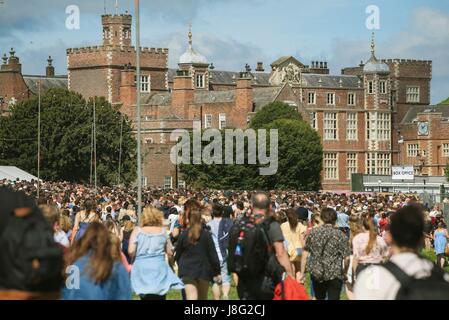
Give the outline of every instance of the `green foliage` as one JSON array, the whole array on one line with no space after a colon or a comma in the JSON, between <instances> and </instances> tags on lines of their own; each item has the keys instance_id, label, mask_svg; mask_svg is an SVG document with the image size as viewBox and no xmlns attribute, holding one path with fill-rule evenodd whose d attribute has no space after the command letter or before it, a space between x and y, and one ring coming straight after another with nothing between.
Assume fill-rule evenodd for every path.
<instances>
[{"instance_id":1,"label":"green foliage","mask_svg":"<svg viewBox=\"0 0 449 320\"><path fill-rule=\"evenodd\" d=\"M63 89L50 89L41 96L41 178L45 180L61 180L84 183L88 183L90 179L92 126L93 120L93 99L87 102L79 94ZM0 165L13 165L37 175L37 138L38 116L38 97L17 104L12 108L10 117L0 118ZM96 107L97 157L97 181L99 185L112 185L118 182L118 171L120 136L121 113L103 98L96 97L95 102ZM132 183L135 179L135 155L136 143L129 120L123 115L123 129L121 183Z\"/></svg>"},{"instance_id":2,"label":"green foliage","mask_svg":"<svg viewBox=\"0 0 449 320\"><path fill-rule=\"evenodd\" d=\"M269 125L263 127L268 130L273 129L278 129L279 141L279 146L278 150L279 156L278 170L276 174L271 176L258 176L259 184L263 189L293 189L303 191L312 191L319 190L321 186L320 181L320 174L322 170L322 157L323 151L319 135L316 131L311 128L309 124L303 121L284 119L272 121Z\"/></svg>"},{"instance_id":3,"label":"green foliage","mask_svg":"<svg viewBox=\"0 0 449 320\"><path fill-rule=\"evenodd\" d=\"M291 189L312 191L321 189L320 176L322 168L322 147L319 135L301 117L297 110L284 103L275 102L264 107L252 120L251 129L278 129L278 170L275 175L267 176L260 175L259 168L264 166L258 162L252 165L247 164L248 143L245 138L245 164L237 165L214 164L210 165L203 164L184 164L179 167L183 178L189 186L203 188L243 190L244 189L262 189L266 190L277 189ZM224 131L222 131L222 154L225 155L224 142ZM267 131L267 153L270 149L269 131ZM191 151L190 159L193 160L193 148L191 144ZM238 154L234 143L234 156ZM203 142L203 149L208 142Z\"/></svg>"},{"instance_id":4,"label":"green foliage","mask_svg":"<svg viewBox=\"0 0 449 320\"><path fill-rule=\"evenodd\" d=\"M449 105L449 96L448 98L440 103L440 105Z\"/></svg>"},{"instance_id":5,"label":"green foliage","mask_svg":"<svg viewBox=\"0 0 449 320\"><path fill-rule=\"evenodd\" d=\"M301 114L297 110L297 109L287 104L280 102L274 102L265 106L258 112L256 114L252 119L250 123L250 127L254 129L258 129L263 127L267 125L276 120L281 119L302 120Z\"/></svg>"}]
</instances>

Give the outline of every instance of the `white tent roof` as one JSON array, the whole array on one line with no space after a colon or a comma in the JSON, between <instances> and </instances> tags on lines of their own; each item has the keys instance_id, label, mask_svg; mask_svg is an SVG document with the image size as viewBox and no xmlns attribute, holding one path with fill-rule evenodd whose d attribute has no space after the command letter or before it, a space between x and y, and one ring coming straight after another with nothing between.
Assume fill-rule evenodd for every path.
<instances>
[{"instance_id":1,"label":"white tent roof","mask_svg":"<svg viewBox=\"0 0 449 320\"><path fill-rule=\"evenodd\" d=\"M38 178L14 166L0 166L0 180L6 179L9 180L14 180L18 179L21 181L29 181L29 182L33 179L37 182Z\"/></svg>"}]
</instances>

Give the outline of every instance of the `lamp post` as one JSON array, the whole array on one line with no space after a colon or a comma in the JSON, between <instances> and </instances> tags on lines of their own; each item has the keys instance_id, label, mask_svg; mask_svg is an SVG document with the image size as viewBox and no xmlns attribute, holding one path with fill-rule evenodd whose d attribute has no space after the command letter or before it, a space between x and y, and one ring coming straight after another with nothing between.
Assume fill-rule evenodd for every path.
<instances>
[{"instance_id":1,"label":"lamp post","mask_svg":"<svg viewBox=\"0 0 449 320\"><path fill-rule=\"evenodd\" d=\"M378 182L379 194L381 192L381 188L382 180L378 180Z\"/></svg>"},{"instance_id":2,"label":"lamp post","mask_svg":"<svg viewBox=\"0 0 449 320\"><path fill-rule=\"evenodd\" d=\"M136 20L136 68L137 92L136 96L137 100L137 172L137 179L138 177L137 186L137 199L138 205L137 214L139 218L142 211L142 169L141 146L141 108L140 95L141 91L140 66L140 0L134 0Z\"/></svg>"}]
</instances>

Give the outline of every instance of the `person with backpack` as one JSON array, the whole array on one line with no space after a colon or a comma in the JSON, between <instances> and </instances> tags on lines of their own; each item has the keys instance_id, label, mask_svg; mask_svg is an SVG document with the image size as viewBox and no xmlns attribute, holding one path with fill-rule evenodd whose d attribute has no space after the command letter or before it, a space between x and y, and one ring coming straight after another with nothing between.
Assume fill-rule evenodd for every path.
<instances>
[{"instance_id":1,"label":"person with backpack","mask_svg":"<svg viewBox=\"0 0 449 320\"><path fill-rule=\"evenodd\" d=\"M295 278L291 263L284 245L284 238L279 223L274 221L270 198L264 193L257 193L252 196L252 207L251 214L242 218L239 222L235 224L230 233L229 247L228 266L229 271L238 275L239 279L237 287L239 298L243 300L271 300L274 296L274 290L277 284L281 283L283 273L286 272L288 276Z\"/></svg>"},{"instance_id":2,"label":"person with backpack","mask_svg":"<svg viewBox=\"0 0 449 320\"><path fill-rule=\"evenodd\" d=\"M354 288L355 300L449 300L449 276L438 266L420 256L420 252L423 240L425 222L422 208L414 203L413 205L406 205L391 215L390 222L390 231L392 238L392 250L393 254L389 262L382 265L374 265L362 271L359 275Z\"/></svg>"},{"instance_id":3,"label":"person with backpack","mask_svg":"<svg viewBox=\"0 0 449 320\"><path fill-rule=\"evenodd\" d=\"M214 283L212 289L213 295L215 300L220 300L221 292L223 293L223 300L228 300L231 284L231 276L228 270L227 261L229 238L229 232L233 225L232 219L223 217L225 208L219 204L214 204L212 207L212 220L207 225L210 229L217 253L220 261L221 269L221 283Z\"/></svg>"},{"instance_id":4,"label":"person with backpack","mask_svg":"<svg viewBox=\"0 0 449 320\"><path fill-rule=\"evenodd\" d=\"M337 219L337 212L331 208L327 207L322 209L320 217L324 223L322 226L312 229L306 240L301 263L301 282L304 283L306 267L310 273L315 296L319 300L339 300L343 285L346 279L350 260L349 258L351 253L348 239L346 235L335 226Z\"/></svg>"},{"instance_id":5,"label":"person with backpack","mask_svg":"<svg viewBox=\"0 0 449 320\"><path fill-rule=\"evenodd\" d=\"M63 249L54 241L54 231L32 199L21 192L14 192L6 188L0 187L0 299L27 300L59 299L63 278Z\"/></svg>"}]
</instances>

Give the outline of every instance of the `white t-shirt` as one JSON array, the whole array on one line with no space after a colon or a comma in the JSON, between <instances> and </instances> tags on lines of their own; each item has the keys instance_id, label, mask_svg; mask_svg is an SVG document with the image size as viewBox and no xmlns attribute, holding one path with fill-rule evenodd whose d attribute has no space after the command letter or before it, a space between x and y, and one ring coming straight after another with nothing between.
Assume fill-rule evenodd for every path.
<instances>
[{"instance_id":1,"label":"white t-shirt","mask_svg":"<svg viewBox=\"0 0 449 320\"><path fill-rule=\"evenodd\" d=\"M68 238L65 232L61 230L55 233L54 234L54 240L55 242L60 244L65 247L69 247L70 243Z\"/></svg>"},{"instance_id":2,"label":"white t-shirt","mask_svg":"<svg viewBox=\"0 0 449 320\"><path fill-rule=\"evenodd\" d=\"M397 294L400 288L400 284L392 274L385 268L381 266L374 265L362 271L357 278L354 288L354 294L355 300L395 300ZM400 253L392 256L391 261L401 268L405 273L416 278L424 278L430 276L433 265L430 261L421 258L413 253Z\"/></svg>"}]
</instances>

